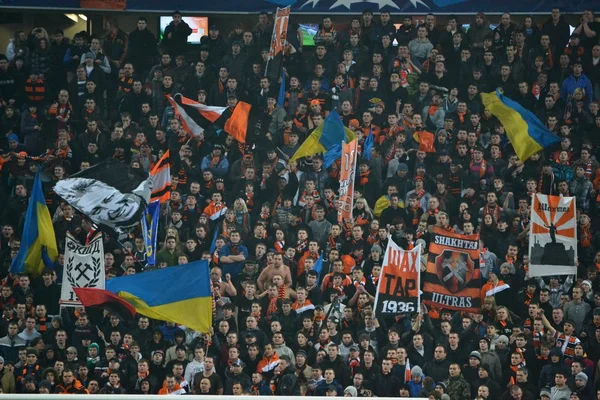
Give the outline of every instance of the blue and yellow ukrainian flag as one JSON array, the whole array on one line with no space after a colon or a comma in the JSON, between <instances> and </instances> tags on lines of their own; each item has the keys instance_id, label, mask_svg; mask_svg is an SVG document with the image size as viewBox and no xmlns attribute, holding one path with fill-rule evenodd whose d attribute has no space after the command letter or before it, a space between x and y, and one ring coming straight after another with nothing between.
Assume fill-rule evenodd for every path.
<instances>
[{"instance_id":1,"label":"blue and yellow ukrainian flag","mask_svg":"<svg viewBox=\"0 0 600 400\"><path fill-rule=\"evenodd\" d=\"M344 140L348 143L357 137L349 128L345 128L341 119L337 112L334 109L327 117L324 122L315 129L295 153L290 160L290 163L300 158L326 152L334 149L339 152L338 158L341 155L341 144Z\"/></svg>"},{"instance_id":2,"label":"blue and yellow ukrainian flag","mask_svg":"<svg viewBox=\"0 0 600 400\"><path fill-rule=\"evenodd\" d=\"M55 233L49 211L46 204L42 189L41 181L38 173L36 174L26 214L24 226L24 230L19 251L11 265L10 272L16 274L25 272L34 276L40 276L44 267L53 268L54 261L57 259L58 255Z\"/></svg>"},{"instance_id":3,"label":"blue and yellow ukrainian flag","mask_svg":"<svg viewBox=\"0 0 600 400\"><path fill-rule=\"evenodd\" d=\"M560 138L546 128L544 124L531 112L516 102L505 96L498 90L495 92L481 94L483 104L502 124L519 159L523 162L530 158L530 156L548 147L560 142Z\"/></svg>"},{"instance_id":4,"label":"blue and yellow ukrainian flag","mask_svg":"<svg viewBox=\"0 0 600 400\"><path fill-rule=\"evenodd\" d=\"M212 324L212 296L208 261L202 260L183 265L148 271L142 273L110 279L106 284L106 290L115 294L135 307L138 313L154 319L180 324L200 332L208 332Z\"/></svg>"}]
</instances>

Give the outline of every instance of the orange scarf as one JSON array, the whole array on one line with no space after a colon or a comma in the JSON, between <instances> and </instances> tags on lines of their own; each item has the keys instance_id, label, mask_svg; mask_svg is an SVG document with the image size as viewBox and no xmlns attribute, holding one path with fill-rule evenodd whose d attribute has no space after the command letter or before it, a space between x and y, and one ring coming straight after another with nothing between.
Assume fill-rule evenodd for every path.
<instances>
[{"instance_id":1,"label":"orange scarf","mask_svg":"<svg viewBox=\"0 0 600 400\"><path fill-rule=\"evenodd\" d=\"M591 245L591 241L592 235L590 229L590 224L587 225L582 227L581 228L581 234L580 238L581 246L585 248L590 247Z\"/></svg>"},{"instance_id":2,"label":"orange scarf","mask_svg":"<svg viewBox=\"0 0 600 400\"><path fill-rule=\"evenodd\" d=\"M286 286L287 285L283 284L278 288L278 294L277 299L284 300L286 297Z\"/></svg>"},{"instance_id":3,"label":"orange scarf","mask_svg":"<svg viewBox=\"0 0 600 400\"><path fill-rule=\"evenodd\" d=\"M485 159L482 158L482 159L479 166L479 172L480 178L483 178L485 175L487 171L487 164L485 160ZM470 162L470 164L471 170L475 164L475 162L474 160Z\"/></svg>"},{"instance_id":4,"label":"orange scarf","mask_svg":"<svg viewBox=\"0 0 600 400\"><path fill-rule=\"evenodd\" d=\"M367 185L369 181L369 177L370 171L368 171L360 174L360 185L363 186Z\"/></svg>"},{"instance_id":5,"label":"orange scarf","mask_svg":"<svg viewBox=\"0 0 600 400\"><path fill-rule=\"evenodd\" d=\"M269 302L266 314L268 318L269 318L277 312L277 302L278 298L273 298L269 300Z\"/></svg>"},{"instance_id":6,"label":"orange scarf","mask_svg":"<svg viewBox=\"0 0 600 400\"><path fill-rule=\"evenodd\" d=\"M430 105L428 113L431 117L432 116L437 112L438 108L438 106L432 105ZM462 119L461 122L463 122ZM464 121L464 116L463 119Z\"/></svg>"}]
</instances>

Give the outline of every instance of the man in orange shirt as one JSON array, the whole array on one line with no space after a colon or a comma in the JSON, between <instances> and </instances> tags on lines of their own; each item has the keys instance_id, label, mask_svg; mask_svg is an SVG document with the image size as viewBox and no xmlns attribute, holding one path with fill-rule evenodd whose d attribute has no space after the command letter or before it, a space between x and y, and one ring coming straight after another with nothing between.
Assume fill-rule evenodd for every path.
<instances>
[{"instance_id":1,"label":"man in orange shirt","mask_svg":"<svg viewBox=\"0 0 600 400\"><path fill-rule=\"evenodd\" d=\"M172 373L167 374L162 388L159 390L158 395L183 395L187 392L176 382L176 379Z\"/></svg>"},{"instance_id":2,"label":"man in orange shirt","mask_svg":"<svg viewBox=\"0 0 600 400\"><path fill-rule=\"evenodd\" d=\"M496 298L502 293L502 297L507 294L510 296L509 292L505 290L510 289L510 286L503 281L499 279L500 273L500 269L496 266L489 273L488 278L488 282L482 286L481 292L481 296L482 304L485 297L492 297ZM499 305L506 304L498 299L495 301Z\"/></svg>"}]
</instances>

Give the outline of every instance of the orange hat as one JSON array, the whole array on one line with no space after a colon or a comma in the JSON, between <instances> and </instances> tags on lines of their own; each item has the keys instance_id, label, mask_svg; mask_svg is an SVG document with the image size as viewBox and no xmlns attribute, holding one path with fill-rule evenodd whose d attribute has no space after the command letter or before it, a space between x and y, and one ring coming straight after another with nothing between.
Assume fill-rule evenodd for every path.
<instances>
[{"instance_id":1,"label":"orange hat","mask_svg":"<svg viewBox=\"0 0 600 400\"><path fill-rule=\"evenodd\" d=\"M349 127L353 127L356 128L360 127L360 123L358 119L353 119L349 121Z\"/></svg>"},{"instance_id":2,"label":"orange hat","mask_svg":"<svg viewBox=\"0 0 600 400\"><path fill-rule=\"evenodd\" d=\"M25 159L28 155L27 152L23 151L20 152L16 154L17 158L21 159Z\"/></svg>"},{"instance_id":3,"label":"orange hat","mask_svg":"<svg viewBox=\"0 0 600 400\"><path fill-rule=\"evenodd\" d=\"M311 100L310 104L311 108L312 106L319 105L320 107L320 103L321 104L319 100L315 99L314 99L312 100Z\"/></svg>"},{"instance_id":4,"label":"orange hat","mask_svg":"<svg viewBox=\"0 0 600 400\"><path fill-rule=\"evenodd\" d=\"M419 180L424 181L424 177L420 175L418 175L414 177L415 182L417 180Z\"/></svg>"}]
</instances>

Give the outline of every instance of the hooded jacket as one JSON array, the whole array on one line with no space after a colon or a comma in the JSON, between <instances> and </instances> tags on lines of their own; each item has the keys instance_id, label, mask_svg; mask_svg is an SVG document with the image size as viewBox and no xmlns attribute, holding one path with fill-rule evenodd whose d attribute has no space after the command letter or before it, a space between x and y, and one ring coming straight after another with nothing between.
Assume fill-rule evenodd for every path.
<instances>
[{"instance_id":1,"label":"hooded jacket","mask_svg":"<svg viewBox=\"0 0 600 400\"><path fill-rule=\"evenodd\" d=\"M558 348L553 348L550 352L549 360L552 360L553 355L559 356L559 361L555 363L551 361L550 363L544 366L541 371L538 384L538 388L551 387L555 385L554 381L554 377L556 373L560 372L565 374L565 376L570 376L570 369L567 365L563 363L563 356L561 350Z\"/></svg>"}]
</instances>

